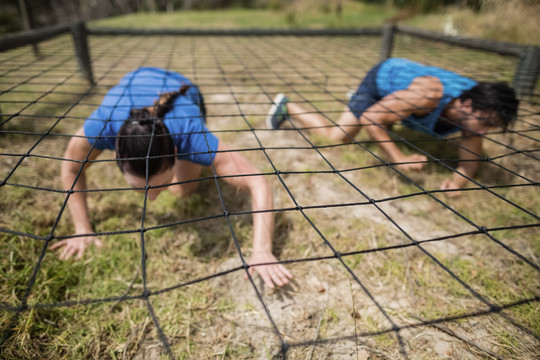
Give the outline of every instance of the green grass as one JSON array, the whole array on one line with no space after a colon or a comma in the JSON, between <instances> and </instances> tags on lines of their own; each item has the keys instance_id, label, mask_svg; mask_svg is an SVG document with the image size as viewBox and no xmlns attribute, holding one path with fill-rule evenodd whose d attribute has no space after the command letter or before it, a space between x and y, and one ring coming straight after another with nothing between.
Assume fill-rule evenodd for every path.
<instances>
[{"instance_id":1,"label":"green grass","mask_svg":"<svg viewBox=\"0 0 540 360\"><path fill-rule=\"evenodd\" d=\"M363 4L349 1L344 3L342 14L332 11L326 12L316 8L276 10L227 9L216 11L177 11L173 13L146 13L132 14L111 18L92 21L90 26L152 28L194 28L217 29L256 28L343 28L376 27L380 26L389 18L396 14L398 10L380 6Z\"/></svg>"},{"instance_id":2,"label":"green grass","mask_svg":"<svg viewBox=\"0 0 540 360\"><path fill-rule=\"evenodd\" d=\"M278 10L264 9L245 9L235 8L216 11L211 10L191 11L178 11L171 13L138 13L91 21L90 26L150 28L183 28L228 29L271 28L283 29L291 28L331 29L336 28L360 28L379 27L392 18L399 18L403 24L444 33L446 25L451 21L459 35L534 45L540 45L540 30L536 23L536 18L533 14L539 14L538 6L523 0L516 0L495 3L483 13L477 13L457 7L450 7L435 13L419 14L382 5L368 4L344 0L341 12L331 3L321 5L313 4L308 1L301 1Z\"/></svg>"}]
</instances>

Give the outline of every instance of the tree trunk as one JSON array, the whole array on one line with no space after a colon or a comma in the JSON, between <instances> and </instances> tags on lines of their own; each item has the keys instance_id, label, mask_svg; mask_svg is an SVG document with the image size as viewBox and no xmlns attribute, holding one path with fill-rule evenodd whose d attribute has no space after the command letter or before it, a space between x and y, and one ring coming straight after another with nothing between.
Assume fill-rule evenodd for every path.
<instances>
[{"instance_id":1,"label":"tree trunk","mask_svg":"<svg viewBox=\"0 0 540 360\"><path fill-rule=\"evenodd\" d=\"M156 0L146 0L146 3L150 12L156 12Z\"/></svg>"}]
</instances>

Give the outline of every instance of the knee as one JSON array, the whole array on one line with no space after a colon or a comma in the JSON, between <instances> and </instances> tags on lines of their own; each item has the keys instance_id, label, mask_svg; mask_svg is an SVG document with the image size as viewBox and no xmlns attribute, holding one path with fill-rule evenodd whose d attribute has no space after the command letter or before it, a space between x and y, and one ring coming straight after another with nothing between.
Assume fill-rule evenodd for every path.
<instances>
[{"instance_id":1,"label":"knee","mask_svg":"<svg viewBox=\"0 0 540 360\"><path fill-rule=\"evenodd\" d=\"M331 128L328 137L334 142L340 142L349 143L354 141L354 137L357 135L360 130L360 125L358 124L350 125L352 124L339 124L341 125Z\"/></svg>"},{"instance_id":2,"label":"knee","mask_svg":"<svg viewBox=\"0 0 540 360\"><path fill-rule=\"evenodd\" d=\"M330 132L328 138L333 142L340 142L349 143L353 141L354 139L354 135L350 130L345 127L336 127Z\"/></svg>"}]
</instances>

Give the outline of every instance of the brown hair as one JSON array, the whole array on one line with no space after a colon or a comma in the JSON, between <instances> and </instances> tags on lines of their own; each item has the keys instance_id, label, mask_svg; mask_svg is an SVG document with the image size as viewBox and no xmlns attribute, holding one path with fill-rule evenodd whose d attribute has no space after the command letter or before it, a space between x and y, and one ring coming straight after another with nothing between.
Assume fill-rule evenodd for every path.
<instances>
[{"instance_id":1,"label":"brown hair","mask_svg":"<svg viewBox=\"0 0 540 360\"><path fill-rule=\"evenodd\" d=\"M116 139L116 152L117 164L122 172L127 172L140 177L146 177L147 169L149 178L161 171L169 168L174 165L175 146L168 130L163 121L164 116L172 109L175 100L179 95L184 95L191 86L183 84L178 91L164 93L155 101L153 106L134 109L130 111L129 117L121 126Z\"/></svg>"}]
</instances>

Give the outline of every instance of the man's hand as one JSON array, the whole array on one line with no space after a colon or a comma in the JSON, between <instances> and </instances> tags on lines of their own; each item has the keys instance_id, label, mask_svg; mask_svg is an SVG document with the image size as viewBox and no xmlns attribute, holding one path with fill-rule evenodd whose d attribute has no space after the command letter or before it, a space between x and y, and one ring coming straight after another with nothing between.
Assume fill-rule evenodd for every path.
<instances>
[{"instance_id":1,"label":"man's hand","mask_svg":"<svg viewBox=\"0 0 540 360\"><path fill-rule=\"evenodd\" d=\"M249 274L252 275L255 270L261 277L269 288L273 288L276 286L283 286L289 283L289 279L293 278L292 274L286 267L281 264L271 264L269 265L253 266L249 268ZM252 254L252 255L248 262L249 265L253 265L267 263L274 263L278 261L276 257L271 252L257 252Z\"/></svg>"},{"instance_id":2,"label":"man's hand","mask_svg":"<svg viewBox=\"0 0 540 360\"><path fill-rule=\"evenodd\" d=\"M467 136L464 132L464 136L460 143L459 156L460 161L451 178L445 179L442 183L440 187L441 190L459 190L466 186L469 181L468 178L472 178L475 174L479 165L478 161L482 153L482 138L479 136ZM461 195L463 191L449 191L444 194L450 197L456 197Z\"/></svg>"},{"instance_id":3,"label":"man's hand","mask_svg":"<svg viewBox=\"0 0 540 360\"><path fill-rule=\"evenodd\" d=\"M66 260L70 258L75 255L77 259L81 259L83 255L87 246L92 244L98 247L102 247L102 241L98 237L94 236L88 236L82 237L72 238L60 241L52 245L50 248L52 250L59 248L61 249L58 256L59 260Z\"/></svg>"},{"instance_id":4,"label":"man's hand","mask_svg":"<svg viewBox=\"0 0 540 360\"><path fill-rule=\"evenodd\" d=\"M440 190L450 190L459 189L462 187L457 184L451 179L445 179L442 183L440 187ZM445 196L446 195L450 197L456 197L461 195L463 193L460 191L452 191L450 192L445 192Z\"/></svg>"},{"instance_id":5,"label":"man's hand","mask_svg":"<svg viewBox=\"0 0 540 360\"><path fill-rule=\"evenodd\" d=\"M398 163L404 163L395 166L399 168L399 169L404 170L413 170L417 171L420 170L426 165L427 157L423 155L417 154L411 154L413 155L404 156L397 161L395 162Z\"/></svg>"}]
</instances>

